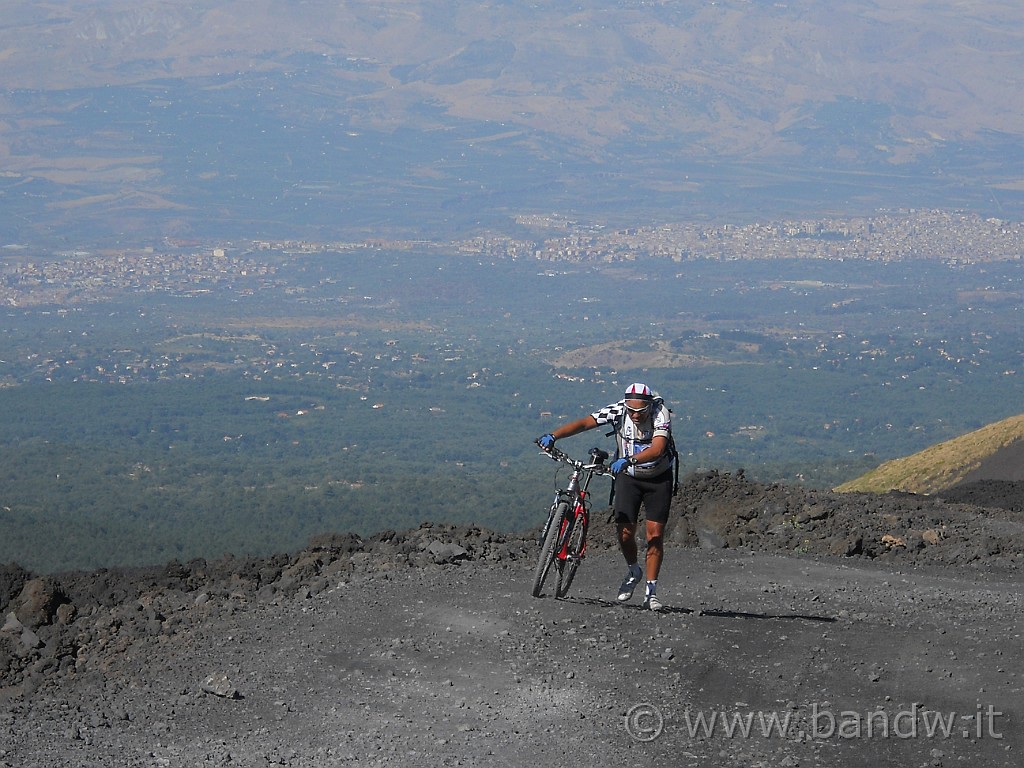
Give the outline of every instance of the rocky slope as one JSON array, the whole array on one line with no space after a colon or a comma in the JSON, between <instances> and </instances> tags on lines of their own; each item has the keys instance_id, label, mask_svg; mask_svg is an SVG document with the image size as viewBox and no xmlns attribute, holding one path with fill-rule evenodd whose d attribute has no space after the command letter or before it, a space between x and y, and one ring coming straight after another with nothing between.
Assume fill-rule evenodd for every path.
<instances>
[{"instance_id":1,"label":"rocky slope","mask_svg":"<svg viewBox=\"0 0 1024 768\"><path fill-rule=\"evenodd\" d=\"M519 765L523 764L620 765L625 761L679 765L1019 765L1023 708L1020 629L1023 513L1001 485L1002 508L910 495L837 494L750 482L738 475L713 472L688 477L678 497L660 589L669 609L657 615L613 602L622 564L602 515L595 515L591 551L567 600L528 596L536 548L532 538L437 524L363 539L350 535L323 535L301 552L269 558L171 563L161 567L37 577L9 564L0 575L0 766L127 765ZM753 733L723 731L725 722L742 727L749 715Z\"/></svg>"}]
</instances>

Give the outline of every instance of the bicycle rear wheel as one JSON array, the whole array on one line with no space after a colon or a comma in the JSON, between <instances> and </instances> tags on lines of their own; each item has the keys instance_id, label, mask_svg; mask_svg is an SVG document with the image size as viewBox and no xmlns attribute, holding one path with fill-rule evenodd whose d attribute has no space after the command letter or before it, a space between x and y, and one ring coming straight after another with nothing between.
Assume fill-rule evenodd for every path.
<instances>
[{"instance_id":1,"label":"bicycle rear wheel","mask_svg":"<svg viewBox=\"0 0 1024 768\"><path fill-rule=\"evenodd\" d=\"M563 526L569 511L569 504L563 501L558 503L553 512L541 549L535 569L532 591L532 596L540 597L546 579L557 553L557 548Z\"/></svg>"},{"instance_id":2,"label":"bicycle rear wheel","mask_svg":"<svg viewBox=\"0 0 1024 768\"><path fill-rule=\"evenodd\" d=\"M588 526L588 518L586 512L580 512L575 520L567 547L567 556L563 567L559 572L558 580L556 588L556 596L561 599L567 594L583 556L586 540L586 530Z\"/></svg>"}]
</instances>

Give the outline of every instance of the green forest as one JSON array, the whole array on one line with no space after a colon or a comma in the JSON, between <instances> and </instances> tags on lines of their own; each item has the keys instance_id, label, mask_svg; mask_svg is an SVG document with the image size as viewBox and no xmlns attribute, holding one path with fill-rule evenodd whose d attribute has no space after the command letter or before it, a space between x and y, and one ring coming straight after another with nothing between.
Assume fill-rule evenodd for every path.
<instances>
[{"instance_id":1,"label":"green forest","mask_svg":"<svg viewBox=\"0 0 1024 768\"><path fill-rule=\"evenodd\" d=\"M377 252L372 254L275 254L275 274L258 287L221 284L202 292L121 291L67 305L7 308L0 357L0 559L43 572L295 550L318 533L408 528L424 521L473 523L505 532L539 526L559 476L531 443L540 433L619 398L625 386L638 379L654 386L670 404L684 471L743 468L756 479L831 487L876 465L1021 411L1021 265L659 261L622 265L547 265L452 255ZM579 454L611 440L597 431L565 441L564 449Z\"/></svg>"}]
</instances>

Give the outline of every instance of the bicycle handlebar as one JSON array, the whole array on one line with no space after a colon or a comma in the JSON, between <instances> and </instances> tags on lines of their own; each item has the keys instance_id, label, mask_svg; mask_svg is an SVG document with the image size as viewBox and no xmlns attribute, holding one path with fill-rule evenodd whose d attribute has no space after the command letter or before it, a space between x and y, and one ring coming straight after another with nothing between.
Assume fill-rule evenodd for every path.
<instances>
[{"instance_id":1,"label":"bicycle handlebar","mask_svg":"<svg viewBox=\"0 0 1024 768\"><path fill-rule=\"evenodd\" d=\"M604 464L603 461L595 463L588 463L581 460L574 459L567 454L553 446L548 449L541 449L542 454L546 455L553 460L567 464L578 471L588 471L598 475L612 475L610 467Z\"/></svg>"}]
</instances>

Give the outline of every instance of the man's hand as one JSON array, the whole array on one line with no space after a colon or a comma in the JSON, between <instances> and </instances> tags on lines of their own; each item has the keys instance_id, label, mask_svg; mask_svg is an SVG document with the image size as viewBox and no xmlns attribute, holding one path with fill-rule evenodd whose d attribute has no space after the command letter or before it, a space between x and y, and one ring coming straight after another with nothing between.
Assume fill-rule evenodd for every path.
<instances>
[{"instance_id":1,"label":"man's hand","mask_svg":"<svg viewBox=\"0 0 1024 768\"><path fill-rule=\"evenodd\" d=\"M543 450L548 451L554 446L556 438L551 433L547 433L536 440L536 442Z\"/></svg>"},{"instance_id":2,"label":"man's hand","mask_svg":"<svg viewBox=\"0 0 1024 768\"><path fill-rule=\"evenodd\" d=\"M613 475L619 474L627 469L632 464L629 458L618 458L610 465L610 469Z\"/></svg>"}]
</instances>

